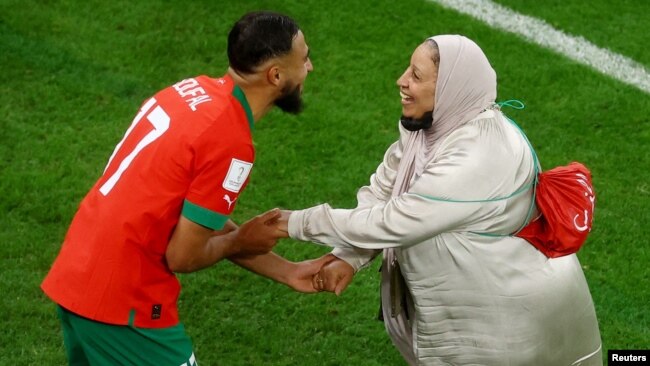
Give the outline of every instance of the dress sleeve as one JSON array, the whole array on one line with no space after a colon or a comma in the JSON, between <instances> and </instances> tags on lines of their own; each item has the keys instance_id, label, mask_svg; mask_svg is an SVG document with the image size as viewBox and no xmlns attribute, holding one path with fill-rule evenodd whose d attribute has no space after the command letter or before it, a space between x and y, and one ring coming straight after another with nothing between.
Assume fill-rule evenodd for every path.
<instances>
[{"instance_id":1,"label":"dress sleeve","mask_svg":"<svg viewBox=\"0 0 650 366\"><path fill-rule=\"evenodd\" d=\"M382 163L377 167L376 171L370 178L370 184L359 189L357 193L357 207L368 207L388 201L391 196L397 173L397 168L401 159L402 154L402 150L400 141L395 141L388 149L384 155ZM332 254L345 261L353 267L355 272L371 263L374 259L381 251L381 249L343 248L333 248Z\"/></svg>"},{"instance_id":2,"label":"dress sleeve","mask_svg":"<svg viewBox=\"0 0 650 366\"><path fill-rule=\"evenodd\" d=\"M377 168L375 173L371 175L369 185L361 187L357 193L357 197L358 207L370 206L380 202L385 202L389 200L395 183L397 173L397 169L402 156L401 143L398 141L391 145L384 155L383 161Z\"/></svg>"},{"instance_id":3,"label":"dress sleeve","mask_svg":"<svg viewBox=\"0 0 650 366\"><path fill-rule=\"evenodd\" d=\"M432 161L427 166L421 176L416 179L408 192L383 202L351 209L335 209L325 204L292 213L289 220L289 233L292 238L337 247L352 247L368 249L379 249L412 245L446 232L467 231L474 225L499 213L505 203L501 201L486 201L500 195L502 190L509 190L513 179L510 164L499 158L499 143L484 143L476 129L469 128L458 130L447 138Z\"/></svg>"}]
</instances>

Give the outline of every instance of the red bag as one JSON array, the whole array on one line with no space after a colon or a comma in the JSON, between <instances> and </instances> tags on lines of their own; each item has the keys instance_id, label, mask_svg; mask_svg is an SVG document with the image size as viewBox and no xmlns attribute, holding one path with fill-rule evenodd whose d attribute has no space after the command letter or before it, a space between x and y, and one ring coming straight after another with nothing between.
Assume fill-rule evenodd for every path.
<instances>
[{"instance_id":1,"label":"red bag","mask_svg":"<svg viewBox=\"0 0 650 366\"><path fill-rule=\"evenodd\" d=\"M595 202L595 192L593 188L590 171L583 165L577 162L573 162L567 166L557 167L540 174L535 190L536 202L541 214L537 219L531 222L515 235L525 239L548 257L553 258L567 255L577 252L583 244L592 228L593 217Z\"/></svg>"}]
</instances>

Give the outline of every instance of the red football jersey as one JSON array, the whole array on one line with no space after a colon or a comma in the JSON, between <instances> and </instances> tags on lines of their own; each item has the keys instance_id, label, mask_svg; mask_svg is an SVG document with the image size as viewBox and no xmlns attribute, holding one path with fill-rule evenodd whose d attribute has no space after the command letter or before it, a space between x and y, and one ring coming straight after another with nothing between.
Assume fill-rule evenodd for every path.
<instances>
[{"instance_id":1,"label":"red football jersey","mask_svg":"<svg viewBox=\"0 0 650 366\"><path fill-rule=\"evenodd\" d=\"M181 214L192 221L212 229L221 229L234 208L238 196L246 186L254 160L254 147L252 141L253 117L247 101L241 89L227 76L217 79L200 76L184 80L161 91L145 102L111 156L103 174L83 200L71 224L60 252L41 287L50 298L65 308L77 314L94 320L112 324L132 324L138 327L168 327L178 324L177 301L181 285L166 264L165 255L168 242Z\"/></svg>"}]
</instances>

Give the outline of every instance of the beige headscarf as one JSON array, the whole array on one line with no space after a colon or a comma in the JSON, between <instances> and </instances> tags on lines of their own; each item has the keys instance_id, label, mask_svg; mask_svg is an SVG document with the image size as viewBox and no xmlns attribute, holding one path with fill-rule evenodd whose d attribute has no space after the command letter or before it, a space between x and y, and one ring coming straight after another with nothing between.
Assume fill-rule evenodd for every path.
<instances>
[{"instance_id":1,"label":"beige headscarf","mask_svg":"<svg viewBox=\"0 0 650 366\"><path fill-rule=\"evenodd\" d=\"M429 129L412 132L403 129L402 134L408 134L404 147L404 153L399 166L392 195L396 197L408 189L412 177L421 175L426 165L433 157L444 138L468 121L477 116L480 112L494 104L496 96L496 74L483 52L472 40L460 35L440 35L429 38L437 43L440 57L432 125Z\"/></svg>"},{"instance_id":2,"label":"beige headscarf","mask_svg":"<svg viewBox=\"0 0 650 366\"><path fill-rule=\"evenodd\" d=\"M406 138L404 145L404 153L399 165L392 196L398 196L407 191L414 176L420 176L435 154L443 140L456 129L474 118L485 109L493 105L496 97L496 74L481 49L472 41L464 36L454 35L442 35L429 38L437 43L440 55L440 59L436 89L432 124L430 128L412 132L400 126L402 139ZM410 314L413 314L413 304L400 271L395 250L391 248L383 251L381 292L383 317L386 329L393 342L407 362L411 365L416 365L417 359L413 345L413 325L404 310L402 300L406 298L406 304Z\"/></svg>"}]
</instances>

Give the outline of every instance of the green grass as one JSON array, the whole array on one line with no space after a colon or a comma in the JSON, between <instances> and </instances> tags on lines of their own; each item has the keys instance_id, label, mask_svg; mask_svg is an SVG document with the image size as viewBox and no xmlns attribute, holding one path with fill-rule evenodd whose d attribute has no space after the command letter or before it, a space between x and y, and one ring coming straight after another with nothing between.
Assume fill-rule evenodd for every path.
<instances>
[{"instance_id":1,"label":"green grass","mask_svg":"<svg viewBox=\"0 0 650 366\"><path fill-rule=\"evenodd\" d=\"M0 339L0 364L57 365L66 363L55 307L37 288L52 262L79 201L95 181L142 101L160 88L197 74L221 75L226 67L225 42L228 29L246 10L272 9L293 15L301 24L312 52L315 71L308 78L305 91L306 111L298 117L272 112L256 128L257 159L250 186L240 198L234 218L239 221L275 206L298 209L326 201L338 207L352 207L357 188L365 184L396 135L396 123L400 108L395 81L406 66L412 50L429 34L464 33L483 47L499 76L499 99L518 98L526 103L526 110L508 112L525 129L546 168L579 159L591 168L598 195L595 228L580 256L596 305L605 349L650 348L648 214L650 199L650 96L557 55L427 1L414 0L373 2L325 1L172 2L168 1L0 1L0 242L0 308L3 312ZM376 317L378 298L377 263L360 273L343 296L297 294L284 287L223 262L210 269L182 277L181 314L202 365L404 365ZM548 3L501 1L518 11L543 18L552 25L649 65L650 53L642 38L650 17L645 2L627 2L615 6L601 0L583 9L577 0ZM276 251L294 260L320 256L327 248L285 240Z\"/></svg>"},{"instance_id":2,"label":"green grass","mask_svg":"<svg viewBox=\"0 0 650 366\"><path fill-rule=\"evenodd\" d=\"M619 0L615 2L604 0L594 0L587 2L579 0L546 0L542 1L528 0L498 0L495 1L520 13L542 19L555 28L572 35L580 36L600 47L609 49L628 57L647 67L650 67L650 53L644 45L647 41L647 22L650 9L650 3L644 0Z\"/></svg>"}]
</instances>

